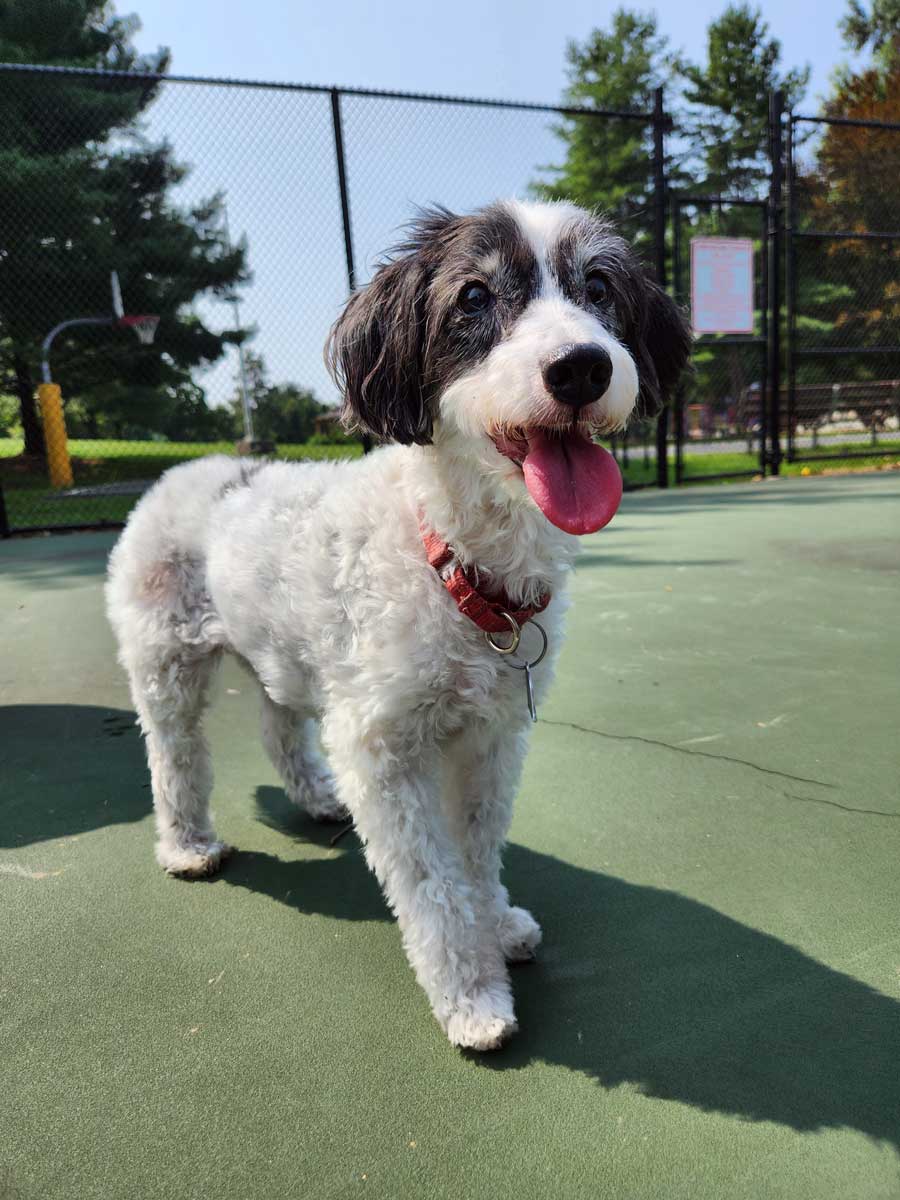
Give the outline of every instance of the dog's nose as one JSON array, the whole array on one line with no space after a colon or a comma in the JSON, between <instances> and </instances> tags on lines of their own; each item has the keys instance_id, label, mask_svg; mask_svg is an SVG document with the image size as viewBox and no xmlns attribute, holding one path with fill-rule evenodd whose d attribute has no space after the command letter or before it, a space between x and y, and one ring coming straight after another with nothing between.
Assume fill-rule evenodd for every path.
<instances>
[{"instance_id":1,"label":"dog's nose","mask_svg":"<svg viewBox=\"0 0 900 1200\"><path fill-rule=\"evenodd\" d=\"M546 388L558 402L578 409L600 398L606 391L612 375L612 363L608 352L597 344L583 343L563 346L543 365L543 377Z\"/></svg>"}]
</instances>

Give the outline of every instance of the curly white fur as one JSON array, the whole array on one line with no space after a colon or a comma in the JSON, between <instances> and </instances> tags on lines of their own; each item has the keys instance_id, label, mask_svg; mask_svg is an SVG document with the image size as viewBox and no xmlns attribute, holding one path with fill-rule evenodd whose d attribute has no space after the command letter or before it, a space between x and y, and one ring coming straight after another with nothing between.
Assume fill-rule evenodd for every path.
<instances>
[{"instance_id":1,"label":"curly white fur","mask_svg":"<svg viewBox=\"0 0 900 1200\"><path fill-rule=\"evenodd\" d=\"M497 1044L516 1028L505 958L527 958L541 937L539 927L522 909L511 909L499 879L500 855L525 750L527 713L521 677L488 648L481 632L458 612L423 554L418 512L468 559L524 596L551 587L555 597L542 618L554 653L559 647L565 576L576 542L523 504L488 503L489 489L476 471L466 477L434 447L389 447L356 464L266 465L241 487L241 464L221 456L173 468L139 504L111 557L107 602L147 744L158 830L157 860L171 873L197 875L214 871L229 850L212 829L208 810L212 779L201 723L209 682L222 650L228 649L250 666L262 685L264 743L292 798L316 817L337 817L348 809L402 931L407 954L441 1024L455 1044L485 1049ZM318 716L334 777L325 769L307 723ZM550 680L553 654L534 673L539 702ZM455 472L450 496L442 480L447 470Z\"/></svg>"},{"instance_id":2,"label":"curly white fur","mask_svg":"<svg viewBox=\"0 0 900 1200\"><path fill-rule=\"evenodd\" d=\"M213 829L208 808L213 779L201 724L211 677L224 650L236 655L261 683L263 742L293 800L318 819L351 814L372 867L399 922L407 955L437 1018L453 1044L484 1050L498 1045L517 1028L506 962L530 958L542 934L532 915L511 905L500 879L500 857L526 748L528 719L522 677L489 648L481 631L458 611L424 554L419 521L437 531L488 588L504 588L514 601L530 602L549 589L553 598L542 618L551 651L534 673L538 703L547 690L561 639L566 579L578 540L551 525L527 495L519 469L498 453L486 435L494 422L520 423L548 398L534 393L535 362L553 343L599 337L612 346L615 339L575 305L556 296L534 300L510 338L493 351L473 388L471 371L439 400L432 444L383 447L359 463L246 465L222 456L175 467L139 502L110 558L108 608L146 741L158 829L157 860L172 874L199 875L214 871L230 849ZM633 361L620 346L608 400L597 405L597 420L622 422L638 391ZM319 753L314 721L318 721L330 768ZM539 241L540 225L532 218L529 234Z\"/></svg>"}]
</instances>

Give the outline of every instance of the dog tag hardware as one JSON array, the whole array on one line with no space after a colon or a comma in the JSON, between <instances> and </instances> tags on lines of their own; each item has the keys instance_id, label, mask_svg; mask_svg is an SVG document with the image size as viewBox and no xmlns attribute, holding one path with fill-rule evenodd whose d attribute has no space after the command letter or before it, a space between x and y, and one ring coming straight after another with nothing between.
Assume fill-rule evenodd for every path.
<instances>
[{"instance_id":1,"label":"dog tag hardware","mask_svg":"<svg viewBox=\"0 0 900 1200\"><path fill-rule=\"evenodd\" d=\"M527 701L529 712L532 722L537 722L537 712L535 702L532 677L531 672L531 665L527 663L524 666Z\"/></svg>"},{"instance_id":2,"label":"dog tag hardware","mask_svg":"<svg viewBox=\"0 0 900 1200\"><path fill-rule=\"evenodd\" d=\"M513 669L524 672L527 707L532 722L538 722L532 674L532 669L542 661L548 649L548 641L546 633L541 625L532 619L520 628L517 622L508 614L504 612L504 616L509 622L512 639L509 646L498 645L494 640L494 635L486 632L485 636L488 643L497 653L508 656L507 665ZM523 630L529 624L535 626L542 638L542 647L536 658L519 662L512 660L519 648Z\"/></svg>"}]
</instances>

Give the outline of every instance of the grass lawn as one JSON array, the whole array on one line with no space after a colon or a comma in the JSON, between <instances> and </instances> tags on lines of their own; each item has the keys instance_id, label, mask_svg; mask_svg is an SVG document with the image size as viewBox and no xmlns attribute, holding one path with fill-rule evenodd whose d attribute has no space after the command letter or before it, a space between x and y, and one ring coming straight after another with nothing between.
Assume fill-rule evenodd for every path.
<instances>
[{"instance_id":1,"label":"grass lawn","mask_svg":"<svg viewBox=\"0 0 900 1200\"><path fill-rule=\"evenodd\" d=\"M868 471L894 468L900 459L900 438L882 441L872 452L861 457L845 457L859 454L867 448L860 443L842 443L823 447L820 452L829 454L827 458L814 461L799 460L792 463L781 461L780 474L786 476L819 475L836 470L853 470ZM759 470L758 455L744 452L725 452L720 453L684 455L684 481L699 480L710 475Z\"/></svg>"},{"instance_id":2,"label":"grass lawn","mask_svg":"<svg viewBox=\"0 0 900 1200\"><path fill-rule=\"evenodd\" d=\"M22 456L22 439L0 438L0 482L4 491L9 526L13 529L41 526L122 524L140 493L76 497L63 495L48 487L44 470ZM146 441L102 441L71 439L69 445L76 488L86 488L113 483L155 479L172 465L213 453L233 453L232 443L181 443ZM864 470L891 469L900 461L900 438L883 441L873 453L860 458L841 457L862 450L860 443L843 443L828 447L829 458L823 461L782 463L782 475L818 475L836 469ZM684 455L685 482L728 473L752 473L758 469L758 456L744 452L688 453ZM357 457L363 452L359 444L332 445L304 444L279 446L279 458L294 460L318 460ZM631 450L628 463L622 466L626 486L635 487L656 484L655 460L645 461L641 450ZM669 457L670 483L675 484L674 456Z\"/></svg>"},{"instance_id":3,"label":"grass lawn","mask_svg":"<svg viewBox=\"0 0 900 1200\"><path fill-rule=\"evenodd\" d=\"M123 523L140 494L88 496L79 499L63 496L47 486L46 476L32 461L21 457L22 439L0 438L0 482L4 490L9 524L12 529L34 526ZM76 489L135 480L154 480L173 465L210 454L234 454L233 443L183 443L144 441L101 441L70 439L69 446ZM357 457L363 452L360 445L306 445L279 446L279 457L286 459L311 460Z\"/></svg>"}]
</instances>

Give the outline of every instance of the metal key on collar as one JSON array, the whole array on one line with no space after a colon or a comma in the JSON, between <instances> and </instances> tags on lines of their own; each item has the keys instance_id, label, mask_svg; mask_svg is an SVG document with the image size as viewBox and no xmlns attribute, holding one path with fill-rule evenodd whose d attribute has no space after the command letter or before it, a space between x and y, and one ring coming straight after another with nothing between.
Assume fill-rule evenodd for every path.
<instances>
[{"instance_id":1,"label":"metal key on collar","mask_svg":"<svg viewBox=\"0 0 900 1200\"><path fill-rule=\"evenodd\" d=\"M514 669L524 671L528 709L532 722L537 722L537 715L531 671L543 660L548 648L548 639L545 631L539 623L532 618L524 624L533 624L540 633L542 640L542 647L538 656L533 660L520 663L508 661L507 665ZM508 647L496 644L493 632L485 631L485 638L493 650L501 655L510 656L516 653L520 645L522 630L517 621L508 613L504 611L500 614L509 623L512 640Z\"/></svg>"}]
</instances>

